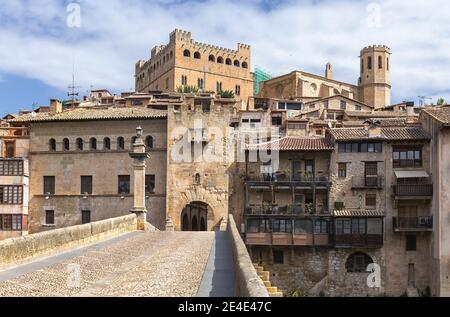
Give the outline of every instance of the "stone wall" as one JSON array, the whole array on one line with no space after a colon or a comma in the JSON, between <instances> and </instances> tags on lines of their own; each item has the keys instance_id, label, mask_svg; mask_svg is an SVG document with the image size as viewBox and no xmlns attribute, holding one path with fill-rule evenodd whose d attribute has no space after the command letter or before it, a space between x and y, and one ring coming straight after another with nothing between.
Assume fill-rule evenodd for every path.
<instances>
[{"instance_id":1,"label":"stone wall","mask_svg":"<svg viewBox=\"0 0 450 317\"><path fill-rule=\"evenodd\" d=\"M236 279L236 288L237 286L236 295L242 297L270 297L263 282L257 273L237 228L233 216L229 214L228 221L228 225L227 229L231 239L232 249L233 253Z\"/></svg>"},{"instance_id":2,"label":"stone wall","mask_svg":"<svg viewBox=\"0 0 450 317\"><path fill-rule=\"evenodd\" d=\"M137 230L137 221L135 213L125 216L87 224L49 231L16 238L0 241L0 268L4 268L13 265L17 265L35 258L57 253L82 246L119 235L128 232Z\"/></svg>"}]
</instances>

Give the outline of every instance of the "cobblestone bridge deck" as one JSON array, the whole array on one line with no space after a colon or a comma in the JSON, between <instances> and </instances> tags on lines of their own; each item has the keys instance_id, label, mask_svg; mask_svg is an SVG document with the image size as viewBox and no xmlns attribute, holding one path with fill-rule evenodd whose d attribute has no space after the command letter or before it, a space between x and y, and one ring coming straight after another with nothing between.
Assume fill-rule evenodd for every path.
<instances>
[{"instance_id":1,"label":"cobblestone bridge deck","mask_svg":"<svg viewBox=\"0 0 450 317\"><path fill-rule=\"evenodd\" d=\"M170 296L233 296L235 289L231 249L230 249L227 232L145 232L135 231L111 239L78 249L65 252L5 270L0 272L0 296L22 296L41 297L56 296L60 297L71 296L92 296L97 297L120 296L153 297Z\"/></svg>"}]
</instances>

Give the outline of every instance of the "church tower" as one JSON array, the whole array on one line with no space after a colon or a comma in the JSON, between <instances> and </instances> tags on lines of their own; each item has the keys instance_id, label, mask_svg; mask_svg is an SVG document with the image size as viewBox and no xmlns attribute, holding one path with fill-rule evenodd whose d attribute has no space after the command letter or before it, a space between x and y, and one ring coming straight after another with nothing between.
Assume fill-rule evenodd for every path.
<instances>
[{"instance_id":1,"label":"church tower","mask_svg":"<svg viewBox=\"0 0 450 317\"><path fill-rule=\"evenodd\" d=\"M360 51L360 74L359 83L361 99L367 104L375 107L375 109L381 108L390 105L391 92L390 77L390 61L391 51L387 46L376 45L372 46L366 47Z\"/></svg>"}]
</instances>

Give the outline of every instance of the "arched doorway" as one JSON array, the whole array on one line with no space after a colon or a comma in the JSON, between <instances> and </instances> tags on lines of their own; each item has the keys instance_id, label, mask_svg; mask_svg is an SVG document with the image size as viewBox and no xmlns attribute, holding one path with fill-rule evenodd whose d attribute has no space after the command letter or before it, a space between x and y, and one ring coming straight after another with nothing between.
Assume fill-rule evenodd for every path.
<instances>
[{"instance_id":1,"label":"arched doorway","mask_svg":"<svg viewBox=\"0 0 450 317\"><path fill-rule=\"evenodd\" d=\"M183 208L181 215L181 231L208 231L208 224L207 220L209 210L211 213L210 207L206 203L200 202L191 202Z\"/></svg>"}]
</instances>

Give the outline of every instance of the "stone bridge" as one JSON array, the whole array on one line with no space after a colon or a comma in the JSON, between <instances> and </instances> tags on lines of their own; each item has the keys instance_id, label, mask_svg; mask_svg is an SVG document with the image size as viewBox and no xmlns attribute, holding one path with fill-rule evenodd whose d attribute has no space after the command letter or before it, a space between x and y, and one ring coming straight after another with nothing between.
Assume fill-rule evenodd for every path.
<instances>
[{"instance_id":1,"label":"stone bridge","mask_svg":"<svg viewBox=\"0 0 450 317\"><path fill-rule=\"evenodd\" d=\"M84 225L65 228L8 240L0 241L0 296L53 297L82 297L86 296L101 297L117 296L122 297L196 297L266 297L268 294L263 282L258 276L237 230L233 217L229 217L226 231L206 232L163 232L152 230L150 225L146 224L146 230L141 230L136 214Z\"/></svg>"}]
</instances>

